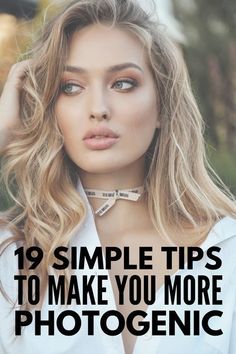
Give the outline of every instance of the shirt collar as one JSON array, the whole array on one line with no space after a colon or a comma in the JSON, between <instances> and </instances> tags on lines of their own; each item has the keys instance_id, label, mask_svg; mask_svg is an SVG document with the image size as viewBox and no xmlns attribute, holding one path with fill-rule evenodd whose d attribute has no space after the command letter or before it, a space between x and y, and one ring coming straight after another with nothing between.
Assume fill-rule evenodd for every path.
<instances>
[{"instance_id":1,"label":"shirt collar","mask_svg":"<svg viewBox=\"0 0 236 354\"><path fill-rule=\"evenodd\" d=\"M205 240L202 244L201 247L204 251L211 247L216 245L232 237L236 236L236 219L226 216L217 221L208 234L207 238ZM93 214L93 210L90 204L85 192L80 178L78 178L77 189L81 197L85 203L87 212L87 215L85 223L87 224L92 224L94 231L96 231L96 228Z\"/></svg>"}]
</instances>

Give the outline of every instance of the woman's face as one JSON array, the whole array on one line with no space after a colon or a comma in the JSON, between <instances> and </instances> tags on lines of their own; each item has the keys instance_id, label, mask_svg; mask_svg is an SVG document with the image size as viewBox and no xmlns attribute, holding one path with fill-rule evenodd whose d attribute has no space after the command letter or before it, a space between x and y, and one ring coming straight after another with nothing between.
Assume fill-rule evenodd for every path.
<instances>
[{"instance_id":1,"label":"woman's face","mask_svg":"<svg viewBox=\"0 0 236 354\"><path fill-rule=\"evenodd\" d=\"M112 29L105 25L97 24L86 27L72 35L65 71L62 76L60 94L56 104L55 111L59 126L64 138L64 145L67 153L77 166L88 173L110 173L129 166L138 161L143 164L145 154L152 140L155 130L159 126L157 97L153 78L146 59L145 50L140 42L132 33L116 28Z\"/></svg>"}]
</instances>

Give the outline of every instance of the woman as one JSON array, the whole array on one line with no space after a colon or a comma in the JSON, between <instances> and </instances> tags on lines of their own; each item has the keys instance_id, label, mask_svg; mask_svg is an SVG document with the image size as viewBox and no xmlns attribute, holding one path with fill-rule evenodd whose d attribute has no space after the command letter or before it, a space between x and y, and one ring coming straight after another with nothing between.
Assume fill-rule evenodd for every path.
<instances>
[{"instance_id":1,"label":"woman","mask_svg":"<svg viewBox=\"0 0 236 354\"><path fill-rule=\"evenodd\" d=\"M1 320L6 325L0 331L2 353L31 353L34 347L34 353L105 353L165 353L236 353L236 345L233 336L236 324L235 305L235 262L232 251L236 245L236 208L233 201L212 182L205 167L204 146L202 135L202 120L191 91L185 65L179 52L167 37L158 24L154 23L135 1L107 0L86 0L73 2L45 27L41 37L35 46L30 61L19 63L12 68L1 98L1 124L5 182L15 203L11 209L1 215L2 234L1 277L2 281ZM59 304L50 304L48 300L48 278L57 259L54 250L62 246L76 247L75 255L71 250L70 259L85 250L91 254L101 246L105 258L109 249L117 252L110 268L96 265L55 270L56 275L64 274L69 293L71 274L75 274L81 290L84 276L104 276L107 281L105 289L95 281L93 288L94 295L102 291L107 300L98 306L99 314L90 324L94 324L93 333L89 333L88 324L85 319L75 325L75 317L67 317L67 330L75 328L73 335L62 333L58 327L50 332L46 324L42 326L27 315L16 319L14 312L8 313L14 303L24 309L34 310L24 282L25 303L19 303L19 284L13 279L15 274L36 274L40 279L40 302L42 320L48 320L49 309L54 310L50 323L55 322L61 311ZM174 310L180 315L189 309L187 302L165 306L163 294L165 276L186 275L190 273L196 281L200 275L223 275L222 283L212 290L218 292L221 284L222 305L206 303L201 306L195 302L190 308L193 312L198 310L201 318L210 311L222 310L221 316L216 316L200 328L198 334L191 329L191 333L185 334L179 330L175 334L151 331L138 332L136 328L142 328L141 315L147 314L149 320L156 310ZM127 275L127 281L155 277L155 301L149 306L143 295L139 301L131 301L132 286L124 286L124 292L118 291L117 280ZM26 248L37 246L43 251L43 257L35 269L28 270L34 257L25 256L25 268L19 271L18 252L14 253L23 244ZM98 303L90 293L89 300L78 301L68 306L82 316L82 311L94 311ZM182 261L187 259L187 247L202 245L203 254L195 247L199 259L192 270L183 267ZM211 272L205 266L209 260L208 247L217 247L221 268ZM128 318L135 310L141 311L132 319L134 330L126 323L118 334L111 333L117 326L116 320ZM162 247L174 245L178 247L171 255L171 267L167 262L167 254ZM108 325L102 316L115 309L122 317L110 317ZM137 294L144 294L146 285L142 282ZM14 322L20 333L10 335ZM181 258L178 252L180 245L185 253ZM223 335L214 335L221 326ZM140 253L146 246L149 253ZM42 350L41 343L46 343L47 347ZM126 264L123 256L126 251ZM9 185L13 181L12 191Z\"/></svg>"}]
</instances>

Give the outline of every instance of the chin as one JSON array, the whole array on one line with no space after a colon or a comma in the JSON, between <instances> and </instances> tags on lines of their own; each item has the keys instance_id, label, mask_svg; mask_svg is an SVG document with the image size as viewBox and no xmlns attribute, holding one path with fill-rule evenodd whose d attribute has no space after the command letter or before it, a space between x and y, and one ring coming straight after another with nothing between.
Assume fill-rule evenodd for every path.
<instances>
[{"instance_id":1,"label":"chin","mask_svg":"<svg viewBox=\"0 0 236 354\"><path fill-rule=\"evenodd\" d=\"M96 158L92 161L87 160L83 163L80 161L79 163L75 161L74 161L77 166L82 170L87 173L98 174L103 174L114 173L125 167L126 165L123 160L119 162L116 158L113 157L112 159L106 159L105 161L101 159Z\"/></svg>"},{"instance_id":2,"label":"chin","mask_svg":"<svg viewBox=\"0 0 236 354\"><path fill-rule=\"evenodd\" d=\"M82 168L80 164L79 168L85 172L87 173L96 174L104 174L113 173L119 170L119 167L113 167L105 165L94 166L83 166Z\"/></svg>"}]
</instances>

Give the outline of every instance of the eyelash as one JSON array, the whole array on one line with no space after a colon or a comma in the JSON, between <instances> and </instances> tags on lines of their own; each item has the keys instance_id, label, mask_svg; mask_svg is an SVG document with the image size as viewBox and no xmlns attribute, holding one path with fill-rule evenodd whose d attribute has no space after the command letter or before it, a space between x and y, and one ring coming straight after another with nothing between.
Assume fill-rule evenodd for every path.
<instances>
[{"instance_id":1,"label":"eyelash","mask_svg":"<svg viewBox=\"0 0 236 354\"><path fill-rule=\"evenodd\" d=\"M112 85L112 89L117 83L127 83L133 85L130 88L126 89L121 89L121 91L126 91L124 92L130 91L136 87L138 86L138 82L136 80L132 79L119 79ZM66 92L66 88L69 86L73 87L74 86L78 88L81 87L80 85L72 82L66 82L61 84L61 92L65 94L66 95L74 95L78 93L78 91L70 93L68 92Z\"/></svg>"},{"instance_id":2,"label":"eyelash","mask_svg":"<svg viewBox=\"0 0 236 354\"><path fill-rule=\"evenodd\" d=\"M121 80L117 80L112 86L112 87L116 84L121 82L125 83L124 82L132 85L132 87L128 89L123 90L123 91L127 91L131 90L136 87L138 86L138 82L136 80L132 79L119 79Z\"/></svg>"}]
</instances>

